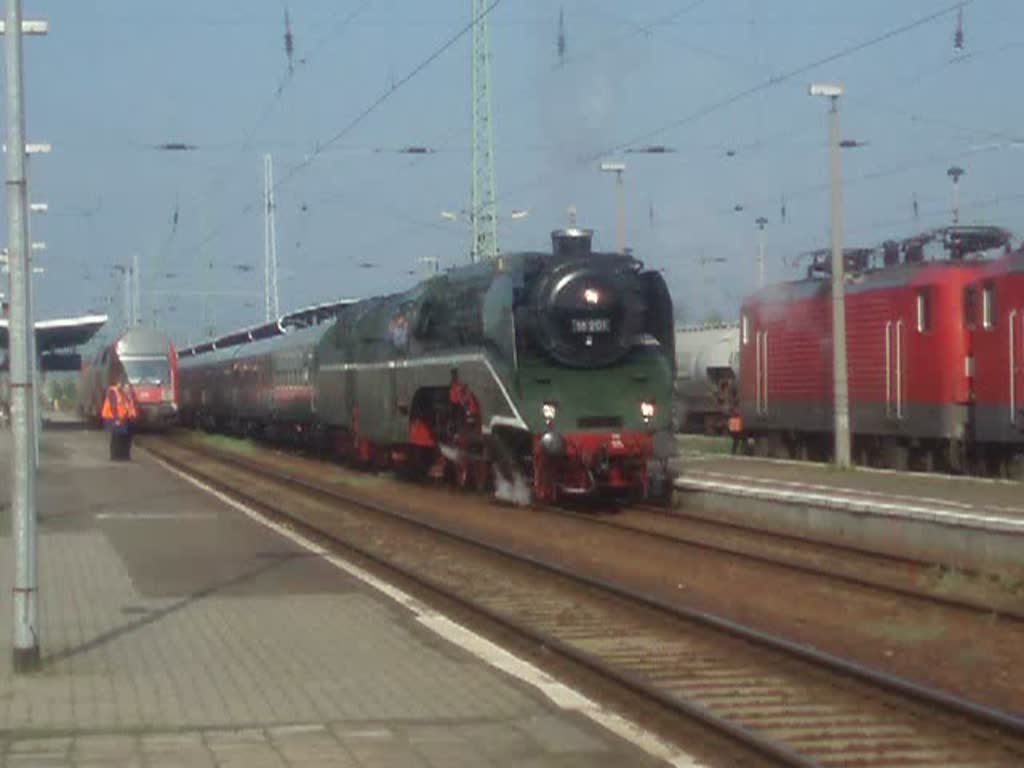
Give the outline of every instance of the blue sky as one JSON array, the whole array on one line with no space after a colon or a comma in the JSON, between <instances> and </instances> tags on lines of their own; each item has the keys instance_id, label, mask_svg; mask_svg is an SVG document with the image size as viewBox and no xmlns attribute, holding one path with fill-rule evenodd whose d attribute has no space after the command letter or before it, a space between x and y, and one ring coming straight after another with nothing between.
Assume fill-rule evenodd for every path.
<instances>
[{"instance_id":1,"label":"blue sky","mask_svg":"<svg viewBox=\"0 0 1024 768\"><path fill-rule=\"evenodd\" d=\"M272 152L279 184L277 226L283 308L346 296L365 297L410 286L422 271L418 258L437 256L447 266L467 260L468 230L438 214L468 206L470 174L469 35L392 95L352 131L294 172L296 167L469 21L467 0L267 0L142 3L125 0L25 0L25 16L49 18L51 35L25 41L28 139L52 143L52 154L32 160L32 198L49 202L50 213L33 221L33 238L47 241L36 288L39 317L104 308L119 325L120 283L111 266L140 257L143 317L167 328L177 340L198 339L208 321L221 332L262 318L262 154ZM978 0L965 4L966 57L953 61L954 13L695 117L698 113L754 86L955 4L950 0L704 0L565 0L502 0L491 16L497 183L501 212L529 208L530 217L500 225L501 249L547 248L549 230L564 223L569 204L578 207L580 223L595 228L598 247L614 246L614 181L596 170L601 153L626 159L627 242L648 265L664 269L677 304L690 319L714 309L730 316L756 282L757 216L767 216L769 279L795 278L797 254L828 243L826 104L805 95L810 80L843 82L843 135L869 144L843 153L845 231L848 244L870 244L948 222L951 194L946 168L962 165L963 219L1020 228L1019 166L1024 159L1024 106L1012 87L1024 47L1024 4L1011 0ZM282 41L285 4L293 21L296 66L289 79ZM623 147L659 143L678 150L668 155L620 154ZM564 9L568 51L561 67L556 51L559 8ZM151 147L166 141L196 144L193 152L161 152ZM393 151L412 144L437 148L436 154L411 157ZM702 272L700 258L726 258Z\"/></svg>"}]
</instances>

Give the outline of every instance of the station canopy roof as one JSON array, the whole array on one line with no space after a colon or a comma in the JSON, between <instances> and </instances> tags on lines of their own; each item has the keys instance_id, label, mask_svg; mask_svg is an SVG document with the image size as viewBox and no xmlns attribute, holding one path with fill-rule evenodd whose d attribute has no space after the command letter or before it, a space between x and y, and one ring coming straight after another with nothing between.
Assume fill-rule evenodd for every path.
<instances>
[{"instance_id":1,"label":"station canopy roof","mask_svg":"<svg viewBox=\"0 0 1024 768\"><path fill-rule=\"evenodd\" d=\"M83 345L93 338L108 319L106 315L87 315L79 317L37 321L35 325L37 350L40 354L45 352L70 349ZM0 349L6 350L9 345L8 319L0 317Z\"/></svg>"},{"instance_id":2,"label":"station canopy roof","mask_svg":"<svg viewBox=\"0 0 1024 768\"><path fill-rule=\"evenodd\" d=\"M180 349L179 355L186 356L202 354L215 350L285 334L292 330L316 325L332 319L344 308L359 301L355 299L341 299L315 305L290 312L275 320L241 329L193 346Z\"/></svg>"}]
</instances>

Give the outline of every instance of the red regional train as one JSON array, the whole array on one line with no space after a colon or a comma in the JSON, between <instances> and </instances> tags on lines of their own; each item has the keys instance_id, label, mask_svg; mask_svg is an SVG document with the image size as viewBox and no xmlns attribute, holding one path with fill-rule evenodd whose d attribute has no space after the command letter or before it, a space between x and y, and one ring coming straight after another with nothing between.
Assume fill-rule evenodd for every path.
<instances>
[{"instance_id":1,"label":"red regional train","mask_svg":"<svg viewBox=\"0 0 1024 768\"><path fill-rule=\"evenodd\" d=\"M854 461L864 465L906 469L1019 473L1024 467L1016 455L1024 446L1024 252L1009 252L1010 233L996 227L954 227L927 233L900 243L888 242L882 248L846 251L846 308L850 425ZM828 253L818 252L804 280L773 285L746 299L741 310L740 349L740 430L757 455L826 459L832 451L833 415L831 278ZM925 259L926 246L942 243L947 257L936 260ZM984 257L1000 248L1007 253L998 259Z\"/></svg>"},{"instance_id":2,"label":"red regional train","mask_svg":"<svg viewBox=\"0 0 1024 768\"><path fill-rule=\"evenodd\" d=\"M100 414L107 387L119 380L126 379L132 388L139 410L140 426L145 429L162 430L177 423L179 403L178 358L173 344L165 334L152 328L136 327L127 331L111 344L100 349L91 361L84 359L79 376L78 395L78 410L82 416L97 424L101 422Z\"/></svg>"}]
</instances>

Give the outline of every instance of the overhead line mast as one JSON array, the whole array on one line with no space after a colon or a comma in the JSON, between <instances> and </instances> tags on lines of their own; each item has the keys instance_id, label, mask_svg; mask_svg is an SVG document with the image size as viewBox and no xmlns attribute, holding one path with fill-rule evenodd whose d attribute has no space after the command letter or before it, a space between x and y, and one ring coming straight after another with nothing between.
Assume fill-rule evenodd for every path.
<instances>
[{"instance_id":1,"label":"overhead line mast","mask_svg":"<svg viewBox=\"0 0 1024 768\"><path fill-rule=\"evenodd\" d=\"M488 22L489 0L471 0L474 24L472 31L472 95L472 125L473 133L471 206L470 215L472 227L471 261L475 262L496 257L498 251L497 236L497 205L496 196L492 108L491 95L489 28Z\"/></svg>"}]
</instances>

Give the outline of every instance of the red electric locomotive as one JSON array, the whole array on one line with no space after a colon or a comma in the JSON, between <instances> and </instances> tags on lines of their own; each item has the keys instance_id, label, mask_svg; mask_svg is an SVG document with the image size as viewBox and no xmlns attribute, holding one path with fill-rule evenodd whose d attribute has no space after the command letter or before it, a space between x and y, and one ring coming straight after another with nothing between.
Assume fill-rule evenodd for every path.
<instances>
[{"instance_id":1,"label":"red electric locomotive","mask_svg":"<svg viewBox=\"0 0 1024 768\"><path fill-rule=\"evenodd\" d=\"M1024 250L1017 250L988 265L977 281L965 290L965 323L972 333L974 356L974 399L972 409L973 435L980 464L989 472L1003 474L1024 480Z\"/></svg>"},{"instance_id":2,"label":"red electric locomotive","mask_svg":"<svg viewBox=\"0 0 1024 768\"><path fill-rule=\"evenodd\" d=\"M880 249L847 251L846 309L850 422L854 460L866 465L962 471L965 467L970 429L972 336L964 321L968 290L986 265L972 256L993 246L993 238L1008 236L1001 229L958 228L941 230L898 243L887 243ZM832 451L833 413L831 281L828 253L816 253L806 279L772 286L747 299L742 306L740 355L742 428L758 454L825 457ZM949 256L941 260L925 260L925 245L941 240Z\"/></svg>"}]
</instances>

